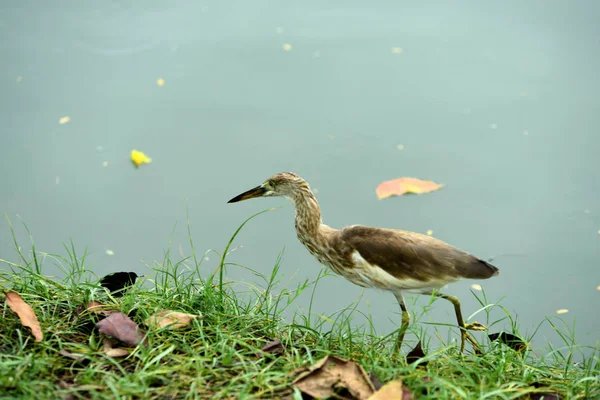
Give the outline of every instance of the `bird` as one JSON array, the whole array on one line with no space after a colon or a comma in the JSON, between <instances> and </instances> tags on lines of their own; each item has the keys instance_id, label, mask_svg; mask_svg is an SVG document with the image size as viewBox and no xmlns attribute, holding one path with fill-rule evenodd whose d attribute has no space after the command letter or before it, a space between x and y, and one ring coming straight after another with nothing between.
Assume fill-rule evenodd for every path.
<instances>
[{"instance_id":1,"label":"bird","mask_svg":"<svg viewBox=\"0 0 600 400\"><path fill-rule=\"evenodd\" d=\"M481 353L477 343L466 330L487 330L485 326L477 322L466 324L463 318L460 303L457 297L441 293L440 289L461 279L487 279L499 274L498 268L483 260L431 236L403 230L355 225L335 229L323 223L319 204L308 183L294 172L281 172L272 176L261 184L230 199L228 204L261 197L283 197L291 200L295 207L295 228L298 239L319 262L359 287L384 289L393 293L401 309L401 325L395 347L400 349L411 318L404 301L404 293L413 293L433 296L445 299L452 303L461 335L460 354L464 351L466 339L471 343L476 353Z\"/></svg>"}]
</instances>

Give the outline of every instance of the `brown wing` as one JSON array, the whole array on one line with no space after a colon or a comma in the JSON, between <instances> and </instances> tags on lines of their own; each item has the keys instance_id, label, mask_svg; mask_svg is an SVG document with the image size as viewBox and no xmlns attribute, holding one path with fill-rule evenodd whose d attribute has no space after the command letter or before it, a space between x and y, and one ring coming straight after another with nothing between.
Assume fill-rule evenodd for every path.
<instances>
[{"instance_id":1,"label":"brown wing","mask_svg":"<svg viewBox=\"0 0 600 400\"><path fill-rule=\"evenodd\" d=\"M456 278L486 279L498 274L498 268L468 253L429 236L406 231L359 226L353 226L342 229L330 237L333 245L344 249L348 258L354 249L370 264L379 266L398 279L404 279L408 278L424 281L428 281L436 279Z\"/></svg>"}]
</instances>

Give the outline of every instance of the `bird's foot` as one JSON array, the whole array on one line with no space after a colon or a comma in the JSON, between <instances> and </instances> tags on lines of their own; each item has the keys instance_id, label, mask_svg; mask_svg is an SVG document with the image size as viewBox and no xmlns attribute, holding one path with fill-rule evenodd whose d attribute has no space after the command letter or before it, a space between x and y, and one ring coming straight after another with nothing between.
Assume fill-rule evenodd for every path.
<instances>
[{"instance_id":1,"label":"bird's foot","mask_svg":"<svg viewBox=\"0 0 600 400\"><path fill-rule=\"evenodd\" d=\"M467 323L464 325L464 329L467 330L480 331L484 331L488 330L488 328L482 324L476 321L472 322L474 323Z\"/></svg>"},{"instance_id":2,"label":"bird's foot","mask_svg":"<svg viewBox=\"0 0 600 400\"><path fill-rule=\"evenodd\" d=\"M482 354L481 350L478 344L466 331L467 330L461 330L461 344L460 353L462 353L464 349L465 341L468 340L471 344L473 348L475 354L478 355Z\"/></svg>"}]
</instances>

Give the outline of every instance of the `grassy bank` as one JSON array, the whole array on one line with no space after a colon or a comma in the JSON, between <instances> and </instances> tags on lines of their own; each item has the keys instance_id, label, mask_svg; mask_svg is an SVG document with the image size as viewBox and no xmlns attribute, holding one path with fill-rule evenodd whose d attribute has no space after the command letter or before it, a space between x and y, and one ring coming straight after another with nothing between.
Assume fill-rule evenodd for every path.
<instances>
[{"instance_id":1,"label":"grassy bank","mask_svg":"<svg viewBox=\"0 0 600 400\"><path fill-rule=\"evenodd\" d=\"M297 314L290 320L283 320L282 314L302 292L314 290L317 281L275 292L274 288L279 276L277 264L262 286L254 286L251 300L241 300L225 280L226 259L235 235L223 251L219 266L203 264L201 255L174 262L168 252L161 264L152 266L143 273L147 275L120 297L110 296L86 268L85 254L78 255L74 245L65 246L65 256L38 253L32 243L31 251L23 252L14 240L19 262L13 263L2 260L11 272L1 273L0 285L3 292L14 291L35 311L45 337L36 343L28 328L22 326L18 316L5 303L0 326L0 398L141 398L145 399L192 398L302 398L302 394L291 385L300 367L312 365L326 355L335 355L356 362L383 383L400 378L415 398L526 398L544 392L570 398L591 399L600 397L600 368L598 348L583 350L572 342L572 335L557 327L565 345L558 349L548 348L542 352L516 351L503 344L487 341L482 343L483 355L459 354L456 343L426 350L427 356L409 364L403 355L393 350L394 333L381 337L351 325L348 312L339 314L332 329L325 330L320 320ZM102 304L105 310L122 311L146 332L146 341L138 346L118 345L128 349L128 355L116 358L106 354L105 343L95 324L106 317L85 307L92 301ZM203 316L182 329L148 328L143 322L158 310L171 310ZM44 276L44 263L53 263L65 270L65 279L57 280ZM278 339L282 344L260 349Z\"/></svg>"}]
</instances>

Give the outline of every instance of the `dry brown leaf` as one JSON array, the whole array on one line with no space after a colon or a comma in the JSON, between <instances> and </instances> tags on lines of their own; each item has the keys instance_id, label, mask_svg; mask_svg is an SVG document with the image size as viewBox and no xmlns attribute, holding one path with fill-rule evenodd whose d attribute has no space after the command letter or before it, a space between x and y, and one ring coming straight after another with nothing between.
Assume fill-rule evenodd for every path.
<instances>
[{"instance_id":1,"label":"dry brown leaf","mask_svg":"<svg viewBox=\"0 0 600 400\"><path fill-rule=\"evenodd\" d=\"M190 314L178 312L170 310L159 310L159 311L147 318L144 322L147 326L155 328L163 328L168 327L168 329L177 329L185 327L189 325L194 319L198 318L202 318L202 315L194 314Z\"/></svg>"},{"instance_id":2,"label":"dry brown leaf","mask_svg":"<svg viewBox=\"0 0 600 400\"><path fill-rule=\"evenodd\" d=\"M116 358L125 357L129 355L129 350L128 350L124 348L112 348L105 351L103 352L110 357Z\"/></svg>"},{"instance_id":3,"label":"dry brown leaf","mask_svg":"<svg viewBox=\"0 0 600 400\"><path fill-rule=\"evenodd\" d=\"M425 181L415 178L410 178L405 177L387 181L380 183L376 189L376 193L379 199L381 199L393 196L400 196L408 193L419 194L426 193L441 189L445 185L436 183L432 181Z\"/></svg>"},{"instance_id":4,"label":"dry brown leaf","mask_svg":"<svg viewBox=\"0 0 600 400\"><path fill-rule=\"evenodd\" d=\"M282 354L284 351L284 347L280 340L277 337L276 339L270 342L263 346L260 350L265 353L274 354ZM257 352L256 355L260 358L264 356L261 352Z\"/></svg>"},{"instance_id":5,"label":"dry brown leaf","mask_svg":"<svg viewBox=\"0 0 600 400\"><path fill-rule=\"evenodd\" d=\"M387 383L376 392L367 399L370 400L412 400L413 398L412 392L405 386L402 384L402 380L398 379Z\"/></svg>"},{"instance_id":6,"label":"dry brown leaf","mask_svg":"<svg viewBox=\"0 0 600 400\"><path fill-rule=\"evenodd\" d=\"M427 355L424 352L422 347L421 340L419 340L417 344L406 356L407 364L411 364L416 362ZM425 361L424 361L419 364L424 366L429 362Z\"/></svg>"},{"instance_id":7,"label":"dry brown leaf","mask_svg":"<svg viewBox=\"0 0 600 400\"><path fill-rule=\"evenodd\" d=\"M6 304L18 315L22 325L30 328L32 333L35 338L35 342L39 342L43 340L43 333L39 322L34 311L21 297L18 293L12 291L6 292Z\"/></svg>"},{"instance_id":8,"label":"dry brown leaf","mask_svg":"<svg viewBox=\"0 0 600 400\"><path fill-rule=\"evenodd\" d=\"M333 396L342 389L346 390L354 397L358 399L366 399L376 391L373 384L362 366L354 362L330 355L325 357L309 367L296 378L291 384L295 386L302 392L316 398L328 398Z\"/></svg>"},{"instance_id":9,"label":"dry brown leaf","mask_svg":"<svg viewBox=\"0 0 600 400\"><path fill-rule=\"evenodd\" d=\"M85 310L91 312L103 315L108 316L111 314L119 312L113 309L109 309L113 307L111 306L102 304L94 300L93 300L87 303Z\"/></svg>"},{"instance_id":10,"label":"dry brown leaf","mask_svg":"<svg viewBox=\"0 0 600 400\"><path fill-rule=\"evenodd\" d=\"M61 356L72 359L78 362L81 362L85 360L85 356L84 354L76 353L72 353L68 351L63 349L58 352Z\"/></svg>"},{"instance_id":11,"label":"dry brown leaf","mask_svg":"<svg viewBox=\"0 0 600 400\"><path fill-rule=\"evenodd\" d=\"M96 324L97 327L101 333L115 338L133 346L139 345L142 341L144 337L144 333L140 329L136 323L131 320L128 316L120 312L115 312L110 315Z\"/></svg>"}]
</instances>

